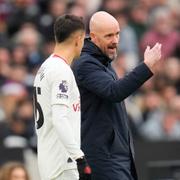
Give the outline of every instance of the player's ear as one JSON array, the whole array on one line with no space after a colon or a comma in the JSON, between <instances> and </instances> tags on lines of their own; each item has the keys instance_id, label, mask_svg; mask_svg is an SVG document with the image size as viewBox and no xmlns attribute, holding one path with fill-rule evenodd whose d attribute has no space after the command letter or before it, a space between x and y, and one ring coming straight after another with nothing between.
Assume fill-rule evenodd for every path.
<instances>
[{"instance_id":1,"label":"player's ear","mask_svg":"<svg viewBox=\"0 0 180 180\"><path fill-rule=\"evenodd\" d=\"M75 45L76 47L80 45L82 41L82 38L84 41L84 33L80 31L79 30L76 34L75 39Z\"/></svg>"},{"instance_id":2,"label":"player's ear","mask_svg":"<svg viewBox=\"0 0 180 180\"><path fill-rule=\"evenodd\" d=\"M82 36L78 35L75 37L75 46L77 47L79 44L81 37Z\"/></svg>"},{"instance_id":3,"label":"player's ear","mask_svg":"<svg viewBox=\"0 0 180 180\"><path fill-rule=\"evenodd\" d=\"M78 38L76 38L75 43L76 48L78 45Z\"/></svg>"}]
</instances>

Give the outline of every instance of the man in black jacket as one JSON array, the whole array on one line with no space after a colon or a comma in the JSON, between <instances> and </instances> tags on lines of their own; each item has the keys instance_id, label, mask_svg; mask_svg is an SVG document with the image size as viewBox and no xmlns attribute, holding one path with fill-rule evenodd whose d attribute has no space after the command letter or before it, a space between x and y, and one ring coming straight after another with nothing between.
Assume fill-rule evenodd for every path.
<instances>
[{"instance_id":1,"label":"man in black jacket","mask_svg":"<svg viewBox=\"0 0 180 180\"><path fill-rule=\"evenodd\" d=\"M80 59L74 62L72 66L80 92L81 97L82 125L82 132L81 136L82 140L82 148L87 156L88 161L92 169L92 180L136 180L137 178L134 162L134 155L133 146L128 125L128 118L123 100L135 91L146 81L153 75L154 66L159 60L161 56L161 46L158 42L151 50L148 46L144 55L144 61L131 72L119 80L111 66L110 62L116 57L119 38L119 25L115 18L106 12L101 11L94 14L90 20L90 38L85 39L85 42Z\"/></svg>"}]
</instances>

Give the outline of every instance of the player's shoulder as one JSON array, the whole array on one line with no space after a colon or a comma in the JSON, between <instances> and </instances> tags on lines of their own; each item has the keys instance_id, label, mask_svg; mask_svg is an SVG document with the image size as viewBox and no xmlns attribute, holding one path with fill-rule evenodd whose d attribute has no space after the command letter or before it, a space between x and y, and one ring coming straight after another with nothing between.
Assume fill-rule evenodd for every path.
<instances>
[{"instance_id":1,"label":"player's shoulder","mask_svg":"<svg viewBox=\"0 0 180 180\"><path fill-rule=\"evenodd\" d=\"M72 71L70 67L66 62L65 60L58 57L50 56L46 61L44 65L46 69L46 71L49 77L51 77L55 79L60 78L58 77L63 77L70 78L72 75Z\"/></svg>"},{"instance_id":2,"label":"player's shoulder","mask_svg":"<svg viewBox=\"0 0 180 180\"><path fill-rule=\"evenodd\" d=\"M65 66L65 67L69 65L65 62L67 61L63 59L63 58L52 55L48 57L45 62L46 63L53 66Z\"/></svg>"},{"instance_id":3,"label":"player's shoulder","mask_svg":"<svg viewBox=\"0 0 180 180\"><path fill-rule=\"evenodd\" d=\"M48 58L47 58L43 65L45 67L47 67L45 68L49 70L47 71L51 71L56 72L56 70L58 74L58 72L60 73L64 72L68 73L70 68L68 64L63 59L51 56Z\"/></svg>"},{"instance_id":4,"label":"player's shoulder","mask_svg":"<svg viewBox=\"0 0 180 180\"><path fill-rule=\"evenodd\" d=\"M43 77L50 79L52 78L55 79L62 76L65 77L69 77L71 73L70 70L71 72L70 66L64 62L63 61L62 59L55 58L51 56L48 57L42 64L38 70L37 73L36 77L42 76L43 73Z\"/></svg>"}]
</instances>

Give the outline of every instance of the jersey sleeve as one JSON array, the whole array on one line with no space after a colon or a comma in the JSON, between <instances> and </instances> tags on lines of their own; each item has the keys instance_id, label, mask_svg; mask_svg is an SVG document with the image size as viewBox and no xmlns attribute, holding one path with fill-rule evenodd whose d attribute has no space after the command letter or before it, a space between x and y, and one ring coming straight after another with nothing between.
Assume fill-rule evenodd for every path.
<instances>
[{"instance_id":1,"label":"jersey sleeve","mask_svg":"<svg viewBox=\"0 0 180 180\"><path fill-rule=\"evenodd\" d=\"M57 72L52 75L50 80L51 86L51 105L60 104L65 105L69 107L69 102L70 88L72 81L71 75L69 71L63 72L59 70L61 72Z\"/></svg>"},{"instance_id":2,"label":"jersey sleeve","mask_svg":"<svg viewBox=\"0 0 180 180\"><path fill-rule=\"evenodd\" d=\"M72 158L76 160L78 158L82 157L84 154L80 148L80 145L76 142L71 125L69 123L67 115L68 113L68 109L66 106L62 105L53 105L52 108L52 119L54 127L56 130L58 134L59 138L61 142L64 146L71 156Z\"/></svg>"}]
</instances>

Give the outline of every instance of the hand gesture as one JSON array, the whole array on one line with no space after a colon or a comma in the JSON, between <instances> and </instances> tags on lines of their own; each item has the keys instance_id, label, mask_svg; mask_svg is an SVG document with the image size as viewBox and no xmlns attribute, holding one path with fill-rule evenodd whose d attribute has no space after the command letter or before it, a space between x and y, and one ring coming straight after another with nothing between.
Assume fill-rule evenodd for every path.
<instances>
[{"instance_id":1,"label":"hand gesture","mask_svg":"<svg viewBox=\"0 0 180 180\"><path fill-rule=\"evenodd\" d=\"M153 46L155 47L150 48L148 45L144 53L144 62L149 68L153 73L154 69L154 66L160 61L161 57L161 44L157 43Z\"/></svg>"}]
</instances>

